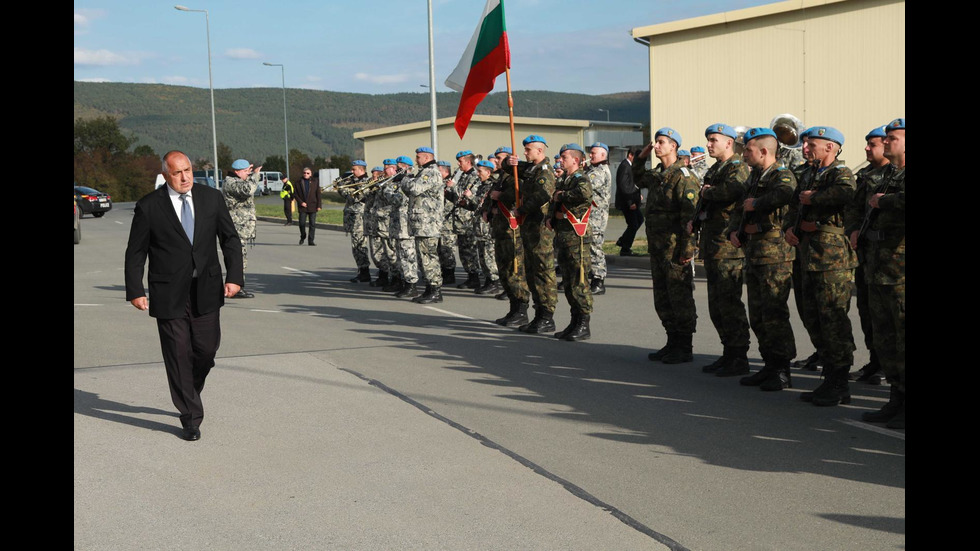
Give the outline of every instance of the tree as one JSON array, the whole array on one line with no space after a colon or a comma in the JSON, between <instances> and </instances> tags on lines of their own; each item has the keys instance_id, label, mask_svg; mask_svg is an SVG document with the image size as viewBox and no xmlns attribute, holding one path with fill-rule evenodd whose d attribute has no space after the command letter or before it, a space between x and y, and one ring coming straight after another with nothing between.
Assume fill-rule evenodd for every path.
<instances>
[{"instance_id":1,"label":"tree","mask_svg":"<svg viewBox=\"0 0 980 551\"><path fill-rule=\"evenodd\" d=\"M349 155L340 155L336 154L331 156L328 168L336 168L341 170L341 172L345 171L350 169L352 161Z\"/></svg>"},{"instance_id":2,"label":"tree","mask_svg":"<svg viewBox=\"0 0 980 551\"><path fill-rule=\"evenodd\" d=\"M234 160L232 150L230 147L222 142L219 142L217 147L218 165L223 174L231 174L231 166Z\"/></svg>"},{"instance_id":3,"label":"tree","mask_svg":"<svg viewBox=\"0 0 980 551\"><path fill-rule=\"evenodd\" d=\"M301 174L302 168L307 166L312 167L313 163L312 159L306 154L295 148L289 150L289 166L291 175L297 175Z\"/></svg>"},{"instance_id":4,"label":"tree","mask_svg":"<svg viewBox=\"0 0 980 551\"><path fill-rule=\"evenodd\" d=\"M149 156L153 157L157 157L156 153L151 146L143 144L138 146L133 150L133 154L138 157Z\"/></svg>"},{"instance_id":5,"label":"tree","mask_svg":"<svg viewBox=\"0 0 980 551\"><path fill-rule=\"evenodd\" d=\"M286 163L284 158L280 155L272 155L267 157L263 163L262 162L263 171L280 172L285 174L286 170Z\"/></svg>"},{"instance_id":6,"label":"tree","mask_svg":"<svg viewBox=\"0 0 980 551\"><path fill-rule=\"evenodd\" d=\"M74 154L99 152L102 156L109 156L124 152L133 144L135 140L124 135L121 131L116 120L108 116L104 116L93 119L85 120L79 117L74 124Z\"/></svg>"}]
</instances>

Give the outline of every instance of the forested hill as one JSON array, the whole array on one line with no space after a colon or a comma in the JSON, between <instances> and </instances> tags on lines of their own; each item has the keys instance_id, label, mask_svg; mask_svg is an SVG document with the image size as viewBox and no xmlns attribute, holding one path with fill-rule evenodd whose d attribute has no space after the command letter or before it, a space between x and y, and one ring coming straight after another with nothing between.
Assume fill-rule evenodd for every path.
<instances>
[{"instance_id":1,"label":"forested hill","mask_svg":"<svg viewBox=\"0 0 980 551\"><path fill-rule=\"evenodd\" d=\"M74 86L74 119L87 119L107 115L115 118L124 132L138 140L133 147L146 144L159 153L175 148L185 150L192 158L211 158L212 140L209 90L200 88L154 84L76 82ZM356 158L362 151L361 144L351 136L356 131L429 119L429 96L426 92L374 95L295 89L286 89L289 124L289 147L314 156L349 155ZM260 159L283 152L283 97L281 88L215 89L215 103L218 140L230 147L236 157ZM611 120L648 123L649 108L647 92L632 92L598 96L542 91L514 91L515 115L578 119L603 120L607 115L598 109L610 110ZM505 91L489 95L476 112L482 114L507 115L507 100ZM453 116L457 107L459 94L441 91L437 97L439 117Z\"/></svg>"}]
</instances>

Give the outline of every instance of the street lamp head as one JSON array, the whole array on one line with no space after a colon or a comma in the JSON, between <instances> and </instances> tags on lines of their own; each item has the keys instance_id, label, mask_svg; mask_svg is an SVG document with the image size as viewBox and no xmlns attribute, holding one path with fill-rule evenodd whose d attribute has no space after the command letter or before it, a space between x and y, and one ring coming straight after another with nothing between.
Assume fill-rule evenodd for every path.
<instances>
[{"instance_id":1,"label":"street lamp head","mask_svg":"<svg viewBox=\"0 0 980 551\"><path fill-rule=\"evenodd\" d=\"M190 8L187 7L182 5L175 5L174 8L181 11L191 11Z\"/></svg>"}]
</instances>

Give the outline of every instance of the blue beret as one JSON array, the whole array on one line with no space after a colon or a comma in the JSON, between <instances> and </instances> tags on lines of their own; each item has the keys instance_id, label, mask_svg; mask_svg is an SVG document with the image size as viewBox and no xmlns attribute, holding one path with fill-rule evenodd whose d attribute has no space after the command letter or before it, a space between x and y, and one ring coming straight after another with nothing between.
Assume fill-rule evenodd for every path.
<instances>
[{"instance_id":1,"label":"blue beret","mask_svg":"<svg viewBox=\"0 0 980 551\"><path fill-rule=\"evenodd\" d=\"M654 138L661 136L664 136L672 140L677 144L678 148L682 145L682 139L680 134L675 130L671 128L667 127L663 127L656 132Z\"/></svg>"},{"instance_id":2,"label":"blue beret","mask_svg":"<svg viewBox=\"0 0 980 551\"><path fill-rule=\"evenodd\" d=\"M694 146L689 150L693 153L706 153L705 149L701 146Z\"/></svg>"},{"instance_id":3,"label":"blue beret","mask_svg":"<svg viewBox=\"0 0 980 551\"><path fill-rule=\"evenodd\" d=\"M482 167L487 168L491 170L495 170L496 168L494 164L492 162L484 160L481 160L476 163L478 167Z\"/></svg>"},{"instance_id":4,"label":"blue beret","mask_svg":"<svg viewBox=\"0 0 980 551\"><path fill-rule=\"evenodd\" d=\"M609 147L605 144L601 142L596 142L589 146L590 150L594 148L600 148L605 149L608 154L609 150Z\"/></svg>"},{"instance_id":5,"label":"blue beret","mask_svg":"<svg viewBox=\"0 0 980 551\"><path fill-rule=\"evenodd\" d=\"M470 155L473 155L473 152L470 150L464 150L457 152L457 153L455 157L457 160L462 157Z\"/></svg>"},{"instance_id":6,"label":"blue beret","mask_svg":"<svg viewBox=\"0 0 980 551\"><path fill-rule=\"evenodd\" d=\"M414 163L409 157L405 156L400 156L396 158L396 163L405 164L406 164L410 166L414 166Z\"/></svg>"},{"instance_id":7,"label":"blue beret","mask_svg":"<svg viewBox=\"0 0 980 551\"><path fill-rule=\"evenodd\" d=\"M679 149L677 153L678 157L683 156L690 157L691 155L690 151L686 149Z\"/></svg>"},{"instance_id":8,"label":"blue beret","mask_svg":"<svg viewBox=\"0 0 980 551\"><path fill-rule=\"evenodd\" d=\"M840 131L835 128L827 126L815 126L810 129L809 138L814 139L822 139L832 141L842 146L844 143L844 136Z\"/></svg>"},{"instance_id":9,"label":"blue beret","mask_svg":"<svg viewBox=\"0 0 980 551\"><path fill-rule=\"evenodd\" d=\"M886 125L886 130L896 130L900 129L905 130L905 117L895 119Z\"/></svg>"},{"instance_id":10,"label":"blue beret","mask_svg":"<svg viewBox=\"0 0 980 551\"><path fill-rule=\"evenodd\" d=\"M423 146L418 148L415 151L416 154L421 153L426 153L433 154L434 156L434 151L431 147Z\"/></svg>"},{"instance_id":11,"label":"blue beret","mask_svg":"<svg viewBox=\"0 0 980 551\"><path fill-rule=\"evenodd\" d=\"M437 166L451 167L452 166L449 162L442 160L441 160L437 162Z\"/></svg>"},{"instance_id":12,"label":"blue beret","mask_svg":"<svg viewBox=\"0 0 980 551\"><path fill-rule=\"evenodd\" d=\"M384 170L385 169L381 166L376 166L370 170L373 172L383 172Z\"/></svg>"},{"instance_id":13,"label":"blue beret","mask_svg":"<svg viewBox=\"0 0 980 551\"><path fill-rule=\"evenodd\" d=\"M366 161L362 160L355 160L352 162L352 166L358 166L367 167Z\"/></svg>"},{"instance_id":14,"label":"blue beret","mask_svg":"<svg viewBox=\"0 0 980 551\"><path fill-rule=\"evenodd\" d=\"M754 139L769 136L773 138L777 138L775 134L770 128L766 127L758 127L756 128L752 128L745 132L743 139L746 144L750 141Z\"/></svg>"},{"instance_id":15,"label":"blue beret","mask_svg":"<svg viewBox=\"0 0 980 551\"><path fill-rule=\"evenodd\" d=\"M383 160L383 165L388 166L397 164L397 160L389 158Z\"/></svg>"},{"instance_id":16,"label":"blue beret","mask_svg":"<svg viewBox=\"0 0 980 551\"><path fill-rule=\"evenodd\" d=\"M560 159L560 153L565 150L565 147L563 145L562 148L560 150L559 154L557 154L553 157L557 160Z\"/></svg>"},{"instance_id":17,"label":"blue beret","mask_svg":"<svg viewBox=\"0 0 980 551\"><path fill-rule=\"evenodd\" d=\"M865 141L869 140L876 137L884 138L886 136L885 127L877 127L868 132L868 133L865 137Z\"/></svg>"},{"instance_id":18,"label":"blue beret","mask_svg":"<svg viewBox=\"0 0 980 551\"><path fill-rule=\"evenodd\" d=\"M248 160L242 159L236 159L232 164L231 168L234 170L243 170L249 168L250 164Z\"/></svg>"},{"instance_id":19,"label":"blue beret","mask_svg":"<svg viewBox=\"0 0 980 551\"><path fill-rule=\"evenodd\" d=\"M737 131L732 127L723 123L715 123L705 129L705 138L712 134L721 134L733 139L737 139Z\"/></svg>"},{"instance_id":20,"label":"blue beret","mask_svg":"<svg viewBox=\"0 0 980 551\"><path fill-rule=\"evenodd\" d=\"M538 142L542 143L547 146L547 142L544 138L540 136L535 134L531 134L524 139L522 143L526 146L531 143Z\"/></svg>"},{"instance_id":21,"label":"blue beret","mask_svg":"<svg viewBox=\"0 0 980 551\"><path fill-rule=\"evenodd\" d=\"M505 153L509 155L513 155L513 151L511 147L503 146L499 147L498 147L494 154L494 156L501 153Z\"/></svg>"},{"instance_id":22,"label":"blue beret","mask_svg":"<svg viewBox=\"0 0 980 551\"><path fill-rule=\"evenodd\" d=\"M561 151L563 152L567 150L571 150L578 151L584 154L585 150L579 144L575 143L569 143L562 146Z\"/></svg>"}]
</instances>

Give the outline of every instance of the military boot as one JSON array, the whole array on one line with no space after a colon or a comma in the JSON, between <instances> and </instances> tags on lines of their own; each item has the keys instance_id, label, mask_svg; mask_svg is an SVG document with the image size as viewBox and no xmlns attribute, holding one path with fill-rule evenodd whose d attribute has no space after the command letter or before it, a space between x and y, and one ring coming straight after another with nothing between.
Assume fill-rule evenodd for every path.
<instances>
[{"instance_id":1,"label":"military boot","mask_svg":"<svg viewBox=\"0 0 980 551\"><path fill-rule=\"evenodd\" d=\"M528 303L520 302L518 301L517 309L514 314L504 325L508 327L519 327L529 322L527 314L528 307Z\"/></svg>"},{"instance_id":2,"label":"military boot","mask_svg":"<svg viewBox=\"0 0 980 551\"><path fill-rule=\"evenodd\" d=\"M443 284L452 284L456 282L455 269L442 269L442 276Z\"/></svg>"},{"instance_id":3,"label":"military boot","mask_svg":"<svg viewBox=\"0 0 980 551\"><path fill-rule=\"evenodd\" d=\"M565 282L563 277L562 280L557 283L557 291L561 292L565 290Z\"/></svg>"},{"instance_id":4,"label":"military boot","mask_svg":"<svg viewBox=\"0 0 980 551\"><path fill-rule=\"evenodd\" d=\"M904 401L898 413L891 419L886 423L886 427L892 429L896 429L905 430L905 415L906 407Z\"/></svg>"},{"instance_id":5,"label":"military boot","mask_svg":"<svg viewBox=\"0 0 980 551\"><path fill-rule=\"evenodd\" d=\"M480 281L479 276L476 272L469 272L466 280L458 285L457 286L458 289L478 289L481 285Z\"/></svg>"},{"instance_id":6,"label":"military boot","mask_svg":"<svg viewBox=\"0 0 980 551\"><path fill-rule=\"evenodd\" d=\"M494 323L502 326L506 326L508 321L514 316L516 312L518 307L519 301L515 299L510 299L510 308L507 314L504 317L496 319Z\"/></svg>"},{"instance_id":7,"label":"military boot","mask_svg":"<svg viewBox=\"0 0 980 551\"><path fill-rule=\"evenodd\" d=\"M404 282L399 275L395 275L389 278L389 283L382 288L382 292L396 292L401 290L404 286Z\"/></svg>"},{"instance_id":8,"label":"military boot","mask_svg":"<svg viewBox=\"0 0 980 551\"><path fill-rule=\"evenodd\" d=\"M835 406L839 404L847 404L851 403L851 395L849 389L848 376L849 366L832 367L828 374L828 367L824 367L824 384L822 389L818 387L807 400L801 395L802 400L812 402L814 406L824 407Z\"/></svg>"},{"instance_id":9,"label":"military boot","mask_svg":"<svg viewBox=\"0 0 980 551\"><path fill-rule=\"evenodd\" d=\"M866 422L882 423L891 421L902 412L904 419L905 399L905 392L899 391L896 385L892 385L890 391L890 396L889 400L880 410L872 412L866 412L862 414L862 420Z\"/></svg>"},{"instance_id":10,"label":"military boot","mask_svg":"<svg viewBox=\"0 0 980 551\"><path fill-rule=\"evenodd\" d=\"M373 281L370 284L371 287L379 287L384 288L388 283L388 273L385 271L379 271L378 277Z\"/></svg>"},{"instance_id":11,"label":"military boot","mask_svg":"<svg viewBox=\"0 0 980 551\"><path fill-rule=\"evenodd\" d=\"M424 304L439 303L443 302L443 298L440 286L430 285L426 287L426 292L422 295L413 299L413 302L420 304Z\"/></svg>"},{"instance_id":12,"label":"military boot","mask_svg":"<svg viewBox=\"0 0 980 551\"><path fill-rule=\"evenodd\" d=\"M490 294L494 294L498 293L501 289L500 285L499 280L492 280L487 276L486 282L481 286L473 291L477 294L484 295Z\"/></svg>"},{"instance_id":13,"label":"military boot","mask_svg":"<svg viewBox=\"0 0 980 551\"><path fill-rule=\"evenodd\" d=\"M370 282L371 278L369 268L359 268L357 275L349 280L351 283L366 282Z\"/></svg>"},{"instance_id":14,"label":"military boot","mask_svg":"<svg viewBox=\"0 0 980 551\"><path fill-rule=\"evenodd\" d=\"M395 293L395 297L402 298L413 298L419 296L420 292L418 288L415 283L410 283L406 281L403 285L401 290Z\"/></svg>"},{"instance_id":15,"label":"military boot","mask_svg":"<svg viewBox=\"0 0 980 551\"><path fill-rule=\"evenodd\" d=\"M850 376L851 379L871 385L880 385L882 381L882 377L880 373L881 368L875 351L871 349L871 357L869 363Z\"/></svg>"},{"instance_id":16,"label":"military boot","mask_svg":"<svg viewBox=\"0 0 980 551\"><path fill-rule=\"evenodd\" d=\"M770 373L768 378L759 384L760 391L780 391L787 388L792 388L792 383L791 379L789 361L780 361L775 363L775 367Z\"/></svg>"},{"instance_id":17,"label":"military boot","mask_svg":"<svg viewBox=\"0 0 980 551\"><path fill-rule=\"evenodd\" d=\"M508 299L508 295L506 291L502 289L499 293L494 296L495 299L500 300L506 300Z\"/></svg>"},{"instance_id":18,"label":"military boot","mask_svg":"<svg viewBox=\"0 0 980 551\"><path fill-rule=\"evenodd\" d=\"M693 362L692 344L693 334L677 334L677 345L662 357L661 362L665 364L675 364Z\"/></svg>"},{"instance_id":19,"label":"military boot","mask_svg":"<svg viewBox=\"0 0 980 551\"><path fill-rule=\"evenodd\" d=\"M743 375L747 375L750 371L747 355L748 347L731 347L729 350L729 362L714 373L719 377L729 377Z\"/></svg>"},{"instance_id":20,"label":"military boot","mask_svg":"<svg viewBox=\"0 0 980 551\"><path fill-rule=\"evenodd\" d=\"M729 346L724 346L724 350L722 355L714 361L712 363L702 366L702 372L708 374L716 373L731 362L731 352Z\"/></svg>"},{"instance_id":21,"label":"military boot","mask_svg":"<svg viewBox=\"0 0 980 551\"><path fill-rule=\"evenodd\" d=\"M673 346L675 346L676 335L672 333L667 333L667 342L660 350L648 354L648 359L651 361L661 361L664 356L669 353Z\"/></svg>"},{"instance_id":22,"label":"military boot","mask_svg":"<svg viewBox=\"0 0 980 551\"><path fill-rule=\"evenodd\" d=\"M569 333L574 330L578 323L578 319L580 315L577 309L571 309L571 319L568 326L563 329L562 331L555 334L555 338L559 339L563 339L565 335Z\"/></svg>"},{"instance_id":23,"label":"military boot","mask_svg":"<svg viewBox=\"0 0 980 551\"><path fill-rule=\"evenodd\" d=\"M797 360L792 363L792 367L810 371L815 371L819 369L820 362L818 353L816 351L804 360Z\"/></svg>"},{"instance_id":24,"label":"military boot","mask_svg":"<svg viewBox=\"0 0 980 551\"><path fill-rule=\"evenodd\" d=\"M590 285L590 291L592 295L604 295L606 291L603 279L599 278L593 278Z\"/></svg>"},{"instance_id":25,"label":"military boot","mask_svg":"<svg viewBox=\"0 0 980 551\"><path fill-rule=\"evenodd\" d=\"M553 312L546 311L542 308L536 308L535 318L532 321L519 327L520 331L532 334L547 333L553 332L556 328L553 318Z\"/></svg>"},{"instance_id":26,"label":"military boot","mask_svg":"<svg viewBox=\"0 0 980 551\"><path fill-rule=\"evenodd\" d=\"M567 333L562 338L562 340L571 341L578 341L587 340L591 337L590 326L590 314L579 314L576 325Z\"/></svg>"}]
</instances>

